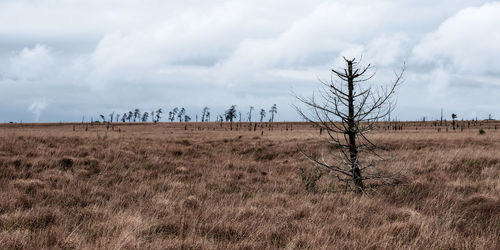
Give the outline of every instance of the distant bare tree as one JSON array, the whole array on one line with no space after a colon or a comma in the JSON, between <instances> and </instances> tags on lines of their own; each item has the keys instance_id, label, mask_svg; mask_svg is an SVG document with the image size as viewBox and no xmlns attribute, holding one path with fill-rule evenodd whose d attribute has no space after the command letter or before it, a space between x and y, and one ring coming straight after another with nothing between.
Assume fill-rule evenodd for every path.
<instances>
[{"instance_id":1,"label":"distant bare tree","mask_svg":"<svg viewBox=\"0 0 500 250\"><path fill-rule=\"evenodd\" d=\"M160 121L162 112L162 109L161 108L157 110L156 113L154 121L156 123Z\"/></svg>"},{"instance_id":2,"label":"distant bare tree","mask_svg":"<svg viewBox=\"0 0 500 250\"><path fill-rule=\"evenodd\" d=\"M453 113L452 113L451 117L452 115L452 127L454 131L455 129L455 119L457 118L457 114Z\"/></svg>"},{"instance_id":3,"label":"distant bare tree","mask_svg":"<svg viewBox=\"0 0 500 250\"><path fill-rule=\"evenodd\" d=\"M179 109L176 107L171 111L169 113L169 118L170 122L173 122L175 119L177 113Z\"/></svg>"},{"instance_id":4,"label":"distant bare tree","mask_svg":"<svg viewBox=\"0 0 500 250\"><path fill-rule=\"evenodd\" d=\"M253 105L252 107L251 105L248 113L248 122L251 122L252 114L252 112L254 109Z\"/></svg>"},{"instance_id":5,"label":"distant bare tree","mask_svg":"<svg viewBox=\"0 0 500 250\"><path fill-rule=\"evenodd\" d=\"M106 122L105 116L101 114L100 116L104 123L105 122Z\"/></svg>"},{"instance_id":6,"label":"distant bare tree","mask_svg":"<svg viewBox=\"0 0 500 250\"><path fill-rule=\"evenodd\" d=\"M261 109L260 112L260 122L263 122L263 118L266 116L266 111L263 109Z\"/></svg>"},{"instance_id":7,"label":"distant bare tree","mask_svg":"<svg viewBox=\"0 0 500 250\"><path fill-rule=\"evenodd\" d=\"M135 109L134 112L133 117L133 121L136 122L136 119L139 118L140 120L141 114L139 109Z\"/></svg>"},{"instance_id":8,"label":"distant bare tree","mask_svg":"<svg viewBox=\"0 0 500 250\"><path fill-rule=\"evenodd\" d=\"M121 120L122 122L126 122L127 118L127 113L124 113L122 116Z\"/></svg>"},{"instance_id":9,"label":"distant bare tree","mask_svg":"<svg viewBox=\"0 0 500 250\"><path fill-rule=\"evenodd\" d=\"M131 122L131 120L134 114L132 111L129 111L127 119L128 119L128 122Z\"/></svg>"},{"instance_id":10,"label":"distant bare tree","mask_svg":"<svg viewBox=\"0 0 500 250\"><path fill-rule=\"evenodd\" d=\"M376 145L366 137L366 133L372 131L376 126L375 122L387 116L393 109L391 98L394 94L397 86L402 82L402 77L405 70L404 65L399 73L395 72L395 79L390 85L383 87L362 86L362 84L371 79L376 73L367 73L372 69L370 65L362 67L356 59L349 60L345 58L346 68L341 70L332 69L331 82L321 82L325 85L320 92L321 102L317 101L314 96L310 98L296 97L303 103L307 105L310 111L307 115L300 108L295 107L299 114L306 120L327 132L329 140L333 147L340 149L340 156L342 161L334 165L327 162L323 156L317 157L304 153L315 165L328 169L339 180L348 184L353 183L355 192L363 193L366 188L364 181L375 181L372 185L385 184L394 184L398 182L397 176L386 174L375 167L374 161L367 162L359 157L362 152L380 157L375 151Z\"/></svg>"},{"instance_id":11,"label":"distant bare tree","mask_svg":"<svg viewBox=\"0 0 500 250\"><path fill-rule=\"evenodd\" d=\"M231 107L227 110L225 112L225 119L231 123L230 128L232 131L232 127L233 119L234 119L238 116L237 115L236 105L231 105ZM222 121L222 116L221 119Z\"/></svg>"},{"instance_id":12,"label":"distant bare tree","mask_svg":"<svg viewBox=\"0 0 500 250\"><path fill-rule=\"evenodd\" d=\"M179 120L179 122L182 122L182 118L183 118L186 112L185 108L181 108L177 116Z\"/></svg>"},{"instance_id":13,"label":"distant bare tree","mask_svg":"<svg viewBox=\"0 0 500 250\"><path fill-rule=\"evenodd\" d=\"M204 107L202 113L202 117L201 122L205 122L208 114L209 114L209 109L208 107Z\"/></svg>"},{"instance_id":14,"label":"distant bare tree","mask_svg":"<svg viewBox=\"0 0 500 250\"><path fill-rule=\"evenodd\" d=\"M148 112L144 112L141 119L143 123L144 122L147 122L149 115L149 113Z\"/></svg>"},{"instance_id":15,"label":"distant bare tree","mask_svg":"<svg viewBox=\"0 0 500 250\"><path fill-rule=\"evenodd\" d=\"M187 122L189 122L191 119L191 117L187 115L184 116L184 121Z\"/></svg>"},{"instance_id":16,"label":"distant bare tree","mask_svg":"<svg viewBox=\"0 0 500 250\"><path fill-rule=\"evenodd\" d=\"M443 118L443 108L441 108L441 113L440 122L440 126L442 126Z\"/></svg>"},{"instance_id":17,"label":"distant bare tree","mask_svg":"<svg viewBox=\"0 0 500 250\"><path fill-rule=\"evenodd\" d=\"M231 105L229 109L225 111L225 117L226 121L228 121L233 122L234 118L237 118L237 114L236 105Z\"/></svg>"},{"instance_id":18,"label":"distant bare tree","mask_svg":"<svg viewBox=\"0 0 500 250\"><path fill-rule=\"evenodd\" d=\"M110 120L109 118L109 122L113 122L114 114L114 112L110 113L112 114L109 114Z\"/></svg>"},{"instance_id":19,"label":"distant bare tree","mask_svg":"<svg viewBox=\"0 0 500 250\"><path fill-rule=\"evenodd\" d=\"M117 114L116 117L116 122L119 122L120 120L120 114Z\"/></svg>"},{"instance_id":20,"label":"distant bare tree","mask_svg":"<svg viewBox=\"0 0 500 250\"><path fill-rule=\"evenodd\" d=\"M270 122L274 122L274 117L277 112L277 106L278 105L274 104L269 111L270 114L271 112L271 115Z\"/></svg>"}]
</instances>

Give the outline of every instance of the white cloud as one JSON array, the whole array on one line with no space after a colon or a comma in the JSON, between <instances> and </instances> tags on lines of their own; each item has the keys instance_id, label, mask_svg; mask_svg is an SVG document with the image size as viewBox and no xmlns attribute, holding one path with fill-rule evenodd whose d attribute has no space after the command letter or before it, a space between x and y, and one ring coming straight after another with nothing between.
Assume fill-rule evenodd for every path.
<instances>
[{"instance_id":1,"label":"white cloud","mask_svg":"<svg viewBox=\"0 0 500 250\"><path fill-rule=\"evenodd\" d=\"M347 47L355 47L365 39L371 37L374 33L374 27L383 21L383 4L379 5L369 2L362 1L357 3L349 3L325 2L316 6L313 11L291 23L288 29L284 31L277 36L266 39L247 39L242 41L230 58L223 63L229 67L238 65L243 68L295 67L315 65L331 62L338 52ZM364 18L352 18L362 16Z\"/></svg>"},{"instance_id":2,"label":"white cloud","mask_svg":"<svg viewBox=\"0 0 500 250\"><path fill-rule=\"evenodd\" d=\"M500 2L487 3L479 7L472 7L466 8L449 18L441 24L437 30L427 35L413 50L416 59L425 62L439 65L452 71L470 74L486 74L491 73L500 74L500 68L497 62L500 57Z\"/></svg>"},{"instance_id":3,"label":"white cloud","mask_svg":"<svg viewBox=\"0 0 500 250\"><path fill-rule=\"evenodd\" d=\"M34 80L48 77L53 76L54 70L56 63L53 56L51 52L46 45L41 44L37 44L32 48L26 48L22 49L19 53L10 58L10 70L7 75L11 78L18 80Z\"/></svg>"},{"instance_id":4,"label":"white cloud","mask_svg":"<svg viewBox=\"0 0 500 250\"><path fill-rule=\"evenodd\" d=\"M389 35L384 34L377 37L368 43L367 47L363 52L366 56L366 61L370 62L374 62L378 66L390 66L399 65L403 63L403 61L407 59L409 38L406 34L402 33L394 33Z\"/></svg>"},{"instance_id":5,"label":"white cloud","mask_svg":"<svg viewBox=\"0 0 500 250\"><path fill-rule=\"evenodd\" d=\"M418 84L426 86L427 93L421 93L425 98L426 102L422 102L421 108L437 106L443 107L447 110L452 110L464 117L469 119L478 115L483 117L490 113L494 113L500 105L497 94L500 83L500 69L498 61L500 57L500 9L500 2L488 2L476 7L466 7L446 19L433 31L424 36L413 49L410 64L417 67L417 73L421 76Z\"/></svg>"}]
</instances>

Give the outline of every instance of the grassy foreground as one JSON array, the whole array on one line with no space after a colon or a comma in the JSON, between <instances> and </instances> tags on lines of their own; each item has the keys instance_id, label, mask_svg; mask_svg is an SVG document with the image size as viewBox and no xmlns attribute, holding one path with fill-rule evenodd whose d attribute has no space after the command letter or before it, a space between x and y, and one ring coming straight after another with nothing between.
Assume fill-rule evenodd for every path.
<instances>
[{"instance_id":1,"label":"grassy foreground","mask_svg":"<svg viewBox=\"0 0 500 250\"><path fill-rule=\"evenodd\" d=\"M409 168L405 183L395 187L382 187L366 196L347 193L326 174L321 178L315 191L305 191L299 169L313 170L311 165L300 153L298 148L330 151L317 131L306 125L284 123L272 130L258 127L256 131L235 125L232 131L217 124L162 124L153 125L117 125L108 129L103 125L0 125L0 249L22 248L161 249L223 249L227 248L250 249L286 248L291 249L390 249L399 248L422 249L500 249L500 130L486 129L486 134L480 136L477 129L438 132L434 129L406 129L399 131L379 130L370 137L382 147L381 154L387 157L384 167L390 170Z\"/></svg>"}]
</instances>

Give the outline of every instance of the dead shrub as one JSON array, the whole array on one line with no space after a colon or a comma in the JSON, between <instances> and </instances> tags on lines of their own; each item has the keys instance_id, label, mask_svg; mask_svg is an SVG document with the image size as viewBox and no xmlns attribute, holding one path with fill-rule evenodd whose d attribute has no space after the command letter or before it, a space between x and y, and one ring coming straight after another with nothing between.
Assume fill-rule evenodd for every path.
<instances>
[{"instance_id":1,"label":"dead shrub","mask_svg":"<svg viewBox=\"0 0 500 250\"><path fill-rule=\"evenodd\" d=\"M317 190L316 186L318 182L323 175L323 171L321 169L317 168L311 171L307 171L303 168L300 168L300 175L302 183L306 190L306 191L311 192L316 192Z\"/></svg>"}]
</instances>

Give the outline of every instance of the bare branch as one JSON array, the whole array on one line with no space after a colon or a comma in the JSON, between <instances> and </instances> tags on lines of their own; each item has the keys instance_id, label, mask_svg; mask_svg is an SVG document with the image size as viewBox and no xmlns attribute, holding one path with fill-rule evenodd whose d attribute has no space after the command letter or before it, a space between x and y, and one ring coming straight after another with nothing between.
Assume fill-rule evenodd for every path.
<instances>
[{"instance_id":1,"label":"bare branch","mask_svg":"<svg viewBox=\"0 0 500 250\"><path fill-rule=\"evenodd\" d=\"M395 183L395 175L385 175L375 169L375 162L371 161L364 166L359 157L361 153L368 153L382 159L380 155L376 153L377 146L365 135L376 128L375 123L390 114L393 110L394 104L391 100L395 93L396 88L403 82L403 75L406 69L405 63L402 67L400 72L394 72L395 78L391 84L384 87L363 87L356 83L365 82L372 79L376 72L371 72L373 68L371 64L360 66L360 61L352 60L343 57L347 67L341 70L332 69L330 83L319 80L324 88L319 92L321 101L317 102L313 94L312 98L295 97L309 108L310 114L306 114L299 108L294 106L298 113L307 121L327 132L329 142L338 150L346 168L342 168L338 165L328 164L322 152L320 160L301 151L304 156L318 166L333 171L332 175L340 181L354 184L354 190L360 193L365 193L364 180L375 180L384 183ZM334 81L335 76L340 82ZM370 184L369 188L374 186Z\"/></svg>"}]
</instances>

